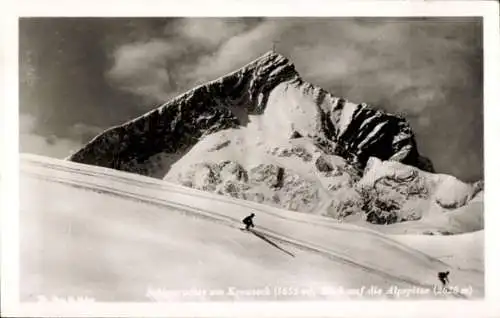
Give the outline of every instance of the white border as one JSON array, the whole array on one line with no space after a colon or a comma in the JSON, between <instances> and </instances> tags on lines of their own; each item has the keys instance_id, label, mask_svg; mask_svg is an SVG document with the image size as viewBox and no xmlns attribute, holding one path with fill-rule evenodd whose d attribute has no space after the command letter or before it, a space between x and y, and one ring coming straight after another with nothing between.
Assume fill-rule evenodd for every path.
<instances>
[{"instance_id":1,"label":"white border","mask_svg":"<svg viewBox=\"0 0 500 318\"><path fill-rule=\"evenodd\" d=\"M15 2L10 6L3 6L2 25L2 80L3 96L1 126L3 130L0 142L1 152L0 206L2 214L2 316L84 316L95 315L104 317L115 316L198 316L203 317L266 316L279 317L358 316L390 317L397 316L475 317L500 314L499 259L494 250L498 237L500 197L497 193L500 178L498 144L500 116L499 90L499 18L498 3L493 1L425 1L388 1L345 2L322 0L218 0L202 1L188 0L176 1L144 0L140 1L106 0L77 1L61 0L25 0ZM150 17L175 16L399 16L483 16L485 80L484 90L485 164L486 274L486 297L484 301L387 301L321 302L210 303L182 304L102 303L76 305L52 304L19 304L18 299L18 207L18 107L18 70L17 51L18 45L17 20L18 16L146 16Z\"/></svg>"},{"instance_id":2,"label":"white border","mask_svg":"<svg viewBox=\"0 0 500 318\"><path fill-rule=\"evenodd\" d=\"M18 199L18 170L18 93L18 50L17 17L13 15L6 15L1 18L2 52L1 58L2 82L1 90L2 96L2 109L0 121L1 125L0 148L2 160L0 166L0 201L1 223L1 288L2 316L10 311L8 305L17 305L19 292L18 285L18 274L19 270L18 257L19 244L18 221L19 204Z\"/></svg>"},{"instance_id":3,"label":"white border","mask_svg":"<svg viewBox=\"0 0 500 318\"><path fill-rule=\"evenodd\" d=\"M360 1L314 0L213 0L207 2L200 0L145 0L141 1L121 0L88 0L84 2L76 0L20 0L15 12L20 16L74 16L78 17L87 16L122 17L138 16L153 17L180 16L288 16L414 16L483 16L488 10L495 12L495 5L488 1Z\"/></svg>"}]
</instances>

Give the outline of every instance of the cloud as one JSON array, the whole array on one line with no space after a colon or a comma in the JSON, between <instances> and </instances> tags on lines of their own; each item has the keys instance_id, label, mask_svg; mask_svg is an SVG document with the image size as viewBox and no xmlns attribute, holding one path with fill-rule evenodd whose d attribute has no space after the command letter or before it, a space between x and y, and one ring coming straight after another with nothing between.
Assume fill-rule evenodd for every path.
<instances>
[{"instance_id":1,"label":"cloud","mask_svg":"<svg viewBox=\"0 0 500 318\"><path fill-rule=\"evenodd\" d=\"M167 42L160 39L155 39L151 41L143 43L133 43L124 45L114 52L114 64L108 74L109 78L122 89L126 90L139 95L159 100L170 98L169 92L173 89L174 83L169 72L169 64L173 62L181 56L184 52L183 46Z\"/></svg>"},{"instance_id":2,"label":"cloud","mask_svg":"<svg viewBox=\"0 0 500 318\"><path fill-rule=\"evenodd\" d=\"M235 36L244 31L256 23L255 19L244 20L235 18L218 19L214 18L197 18L195 19L183 19L165 26L165 37L152 39L148 41L135 42L125 44L116 49L113 54L114 62L112 67L107 74L108 79L122 90L129 91L150 101L163 102L178 93L188 85L192 84L192 73L186 73L186 67L190 68L199 56L208 55Z\"/></svg>"},{"instance_id":3,"label":"cloud","mask_svg":"<svg viewBox=\"0 0 500 318\"><path fill-rule=\"evenodd\" d=\"M70 136L73 137L70 139L78 140L82 142L82 143L86 143L98 135L102 133L105 129L102 128L97 126L81 123L78 123L73 125L69 131Z\"/></svg>"},{"instance_id":4,"label":"cloud","mask_svg":"<svg viewBox=\"0 0 500 318\"><path fill-rule=\"evenodd\" d=\"M477 86L481 80L470 65L471 60L478 59L478 45L471 45L471 37L477 36L471 23L464 25L459 21L394 21L349 19L271 18L245 27L240 24L236 27L224 20L204 19L184 19L178 36L192 41L197 40L214 48L176 66L175 77L178 85L172 94L219 77L240 67L271 49L273 41L278 40L278 51L290 57L303 77L307 80L323 87L333 93L357 102L368 102L394 112L402 112L414 117L431 108L437 108L451 102L449 91L458 87L466 90L469 85ZM196 51L196 47L189 48Z\"/></svg>"},{"instance_id":5,"label":"cloud","mask_svg":"<svg viewBox=\"0 0 500 318\"><path fill-rule=\"evenodd\" d=\"M146 35L115 48L111 67L106 76L114 86L143 98L148 109L158 102L164 102L194 86L219 77L240 67L271 49L273 41L278 41L276 50L291 59L304 79L322 87L335 95L344 97L354 102L366 102L391 112L404 113L416 133L420 149L433 160L437 169L469 180L482 176L482 25L478 18L439 18L419 19L385 18L190 18L169 20L160 33L156 31L150 40ZM450 163L450 159L458 156L467 158ZM478 154L465 156L464 151Z\"/></svg>"},{"instance_id":6,"label":"cloud","mask_svg":"<svg viewBox=\"0 0 500 318\"><path fill-rule=\"evenodd\" d=\"M65 158L82 147L83 144L72 139L66 138L61 138L54 135L42 136L35 133L34 130L37 126L35 117L31 115L23 113L20 113L19 122L20 135L19 136L19 151L22 153L29 153L53 157L61 159Z\"/></svg>"},{"instance_id":7,"label":"cloud","mask_svg":"<svg viewBox=\"0 0 500 318\"><path fill-rule=\"evenodd\" d=\"M230 38L244 31L248 27L248 23L242 23L241 19L233 18L219 19L215 18L198 18L194 19L183 19L175 27L178 33L177 36L184 38L188 41L197 43L200 45L208 47L216 47Z\"/></svg>"},{"instance_id":8,"label":"cloud","mask_svg":"<svg viewBox=\"0 0 500 318\"><path fill-rule=\"evenodd\" d=\"M210 55L203 56L192 66L191 71L187 73L190 78L195 81L204 81L216 78L244 65L272 48L272 40L279 38L280 33L291 23L285 21L281 24L274 21L265 21L252 28L228 38L224 43L222 43L214 53Z\"/></svg>"},{"instance_id":9,"label":"cloud","mask_svg":"<svg viewBox=\"0 0 500 318\"><path fill-rule=\"evenodd\" d=\"M20 133L30 133L35 129L36 125L36 117L30 114L20 113L19 120L19 129Z\"/></svg>"}]
</instances>

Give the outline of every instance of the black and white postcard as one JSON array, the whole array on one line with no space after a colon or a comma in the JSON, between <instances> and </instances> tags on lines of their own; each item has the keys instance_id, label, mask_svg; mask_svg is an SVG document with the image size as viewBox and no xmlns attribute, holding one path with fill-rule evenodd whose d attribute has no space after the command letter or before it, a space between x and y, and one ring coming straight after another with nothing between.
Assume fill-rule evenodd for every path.
<instances>
[{"instance_id":1,"label":"black and white postcard","mask_svg":"<svg viewBox=\"0 0 500 318\"><path fill-rule=\"evenodd\" d=\"M2 256L2 263L16 258L15 308L27 315L140 315L213 316L264 315L268 305L272 316L314 316L321 315L439 316L480 314L488 299L495 268L486 266L486 247L493 248L491 235L495 235L495 172L485 164L496 142L485 138L498 119L498 72L491 74L498 51L494 29L486 28L498 22L498 4L491 2L413 2L327 3L315 1L269 2L256 2L250 15L242 11L252 4L235 1L197 2L199 7L163 2L156 7L143 1L143 9L135 15L130 2L114 9L102 4L81 2L74 8L18 8L12 52L6 71L16 69L5 83L14 104L5 103L2 121L17 129L3 134L6 154L2 164L2 214L15 222L1 221L8 234L1 239L14 254ZM222 306L213 312L207 311L211 306Z\"/></svg>"}]
</instances>

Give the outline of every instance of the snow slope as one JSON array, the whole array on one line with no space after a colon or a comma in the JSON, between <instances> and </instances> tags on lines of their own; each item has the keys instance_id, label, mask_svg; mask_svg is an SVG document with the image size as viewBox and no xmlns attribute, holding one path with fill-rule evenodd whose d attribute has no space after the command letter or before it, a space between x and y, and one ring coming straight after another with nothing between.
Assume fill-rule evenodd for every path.
<instances>
[{"instance_id":1,"label":"snow slope","mask_svg":"<svg viewBox=\"0 0 500 318\"><path fill-rule=\"evenodd\" d=\"M457 235L446 237L447 244L436 244L445 237L429 236L392 236L358 226L338 223L330 218L284 210L256 203L212 194L184 187L160 180L110 169L31 155L21 155L20 194L21 268L20 277L21 299L35 301L40 294L49 297L87 296L101 301L194 300L216 300L329 299L371 297L403 298L478 298L484 295L484 275L482 262L471 263L466 269L460 261L469 257L478 260L483 249L482 231L468 236ZM451 284L463 290L446 294L435 294L436 272L451 269ZM251 234L240 230L240 219L252 212L256 213L256 232ZM384 291L380 296L370 296L367 292L372 285ZM453 246L454 258L443 258L449 246ZM431 253L423 249L426 245L436 247ZM399 297L389 292L399 291ZM218 289L218 295L208 295Z\"/></svg>"}]
</instances>

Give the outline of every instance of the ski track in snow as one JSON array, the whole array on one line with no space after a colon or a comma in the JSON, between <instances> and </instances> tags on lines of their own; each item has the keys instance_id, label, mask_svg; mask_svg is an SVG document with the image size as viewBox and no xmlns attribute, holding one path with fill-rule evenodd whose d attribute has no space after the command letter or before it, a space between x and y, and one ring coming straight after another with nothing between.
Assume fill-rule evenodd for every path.
<instances>
[{"instance_id":1,"label":"ski track in snow","mask_svg":"<svg viewBox=\"0 0 500 318\"><path fill-rule=\"evenodd\" d=\"M339 225L317 216L282 210L255 203L207 193L197 190L186 188L163 181L98 167L90 166L33 156L23 156L21 167L22 173L41 180L67 185L76 188L140 202L145 204L154 205L188 216L213 222L239 231L241 227L241 221L238 217L216 212L213 210L182 203L180 199L175 200L146 194L145 190L158 191L165 193L176 193L182 196L197 197L216 202L233 205L237 208L245 207L279 220L286 223L303 224L327 229L331 231L357 233L371 236L381 241L386 247L417 264L433 269L452 268L452 266L374 230L366 229L344 224ZM279 243L321 256L331 261L358 268L366 272L394 282L432 289L433 285L409 277L400 273L392 273L371 262L355 260L344 252L332 250L332 246L325 247L301 239L293 238L279 231L279 229L273 230L267 227L258 225L254 234L274 245L281 250L293 255L277 245ZM451 297L465 298L464 295L451 293Z\"/></svg>"}]
</instances>

